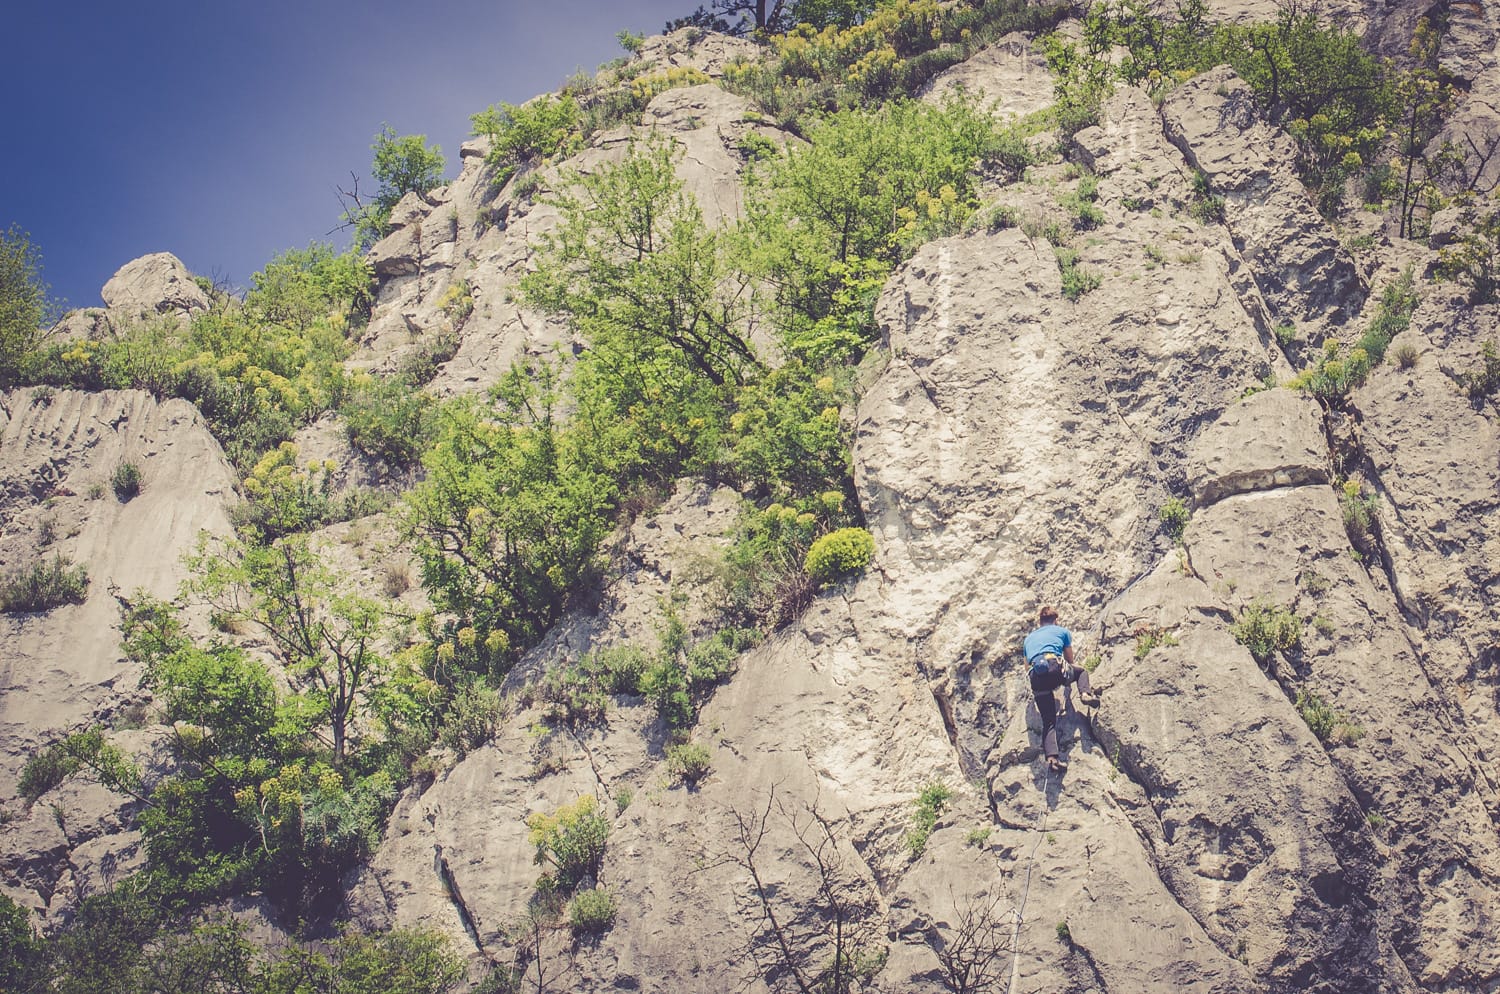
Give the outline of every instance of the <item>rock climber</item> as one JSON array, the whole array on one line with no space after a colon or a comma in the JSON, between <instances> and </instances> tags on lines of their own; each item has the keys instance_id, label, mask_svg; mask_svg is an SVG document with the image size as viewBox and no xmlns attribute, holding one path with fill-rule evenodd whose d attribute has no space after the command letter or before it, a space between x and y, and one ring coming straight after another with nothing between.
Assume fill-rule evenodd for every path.
<instances>
[{"instance_id":1,"label":"rock climber","mask_svg":"<svg viewBox=\"0 0 1500 994\"><path fill-rule=\"evenodd\" d=\"M1088 673L1081 667L1075 666L1071 631L1057 624L1058 614L1055 608L1043 605L1039 611L1037 628L1024 638L1023 651L1028 665L1030 682L1038 712L1042 720L1042 740L1049 771L1060 772L1065 768L1060 759L1056 728L1057 706L1053 691L1072 682L1077 685L1079 703L1096 708L1100 699L1091 690Z\"/></svg>"}]
</instances>

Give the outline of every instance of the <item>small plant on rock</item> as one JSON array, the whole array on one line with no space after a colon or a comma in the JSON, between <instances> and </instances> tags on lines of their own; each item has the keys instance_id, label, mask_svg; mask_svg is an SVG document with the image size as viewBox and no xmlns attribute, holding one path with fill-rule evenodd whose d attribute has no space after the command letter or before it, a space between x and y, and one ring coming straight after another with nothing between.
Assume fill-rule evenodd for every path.
<instances>
[{"instance_id":1,"label":"small plant on rock","mask_svg":"<svg viewBox=\"0 0 1500 994\"><path fill-rule=\"evenodd\" d=\"M556 884L569 892L585 879L596 879L601 866L610 826L608 820L598 812L598 805L594 796L585 796L570 805L565 805L550 815L538 812L527 817L526 824L529 829L528 842L536 848L535 861L538 865L549 863L556 868Z\"/></svg>"},{"instance_id":2,"label":"small plant on rock","mask_svg":"<svg viewBox=\"0 0 1500 994\"><path fill-rule=\"evenodd\" d=\"M602 888L593 888L580 891L574 894L568 906L569 925L575 933L598 933L609 929L614 924L617 913L617 901L612 893Z\"/></svg>"},{"instance_id":3,"label":"small plant on rock","mask_svg":"<svg viewBox=\"0 0 1500 994\"><path fill-rule=\"evenodd\" d=\"M687 742L666 747L667 771L678 781L689 787L697 786L711 771L712 767L710 751L707 746L698 743Z\"/></svg>"},{"instance_id":4,"label":"small plant on rock","mask_svg":"<svg viewBox=\"0 0 1500 994\"><path fill-rule=\"evenodd\" d=\"M1137 660L1143 659L1154 649L1160 647L1170 647L1180 644L1178 638L1170 629L1152 626L1142 626L1136 630L1135 656Z\"/></svg>"},{"instance_id":5,"label":"small plant on rock","mask_svg":"<svg viewBox=\"0 0 1500 994\"><path fill-rule=\"evenodd\" d=\"M41 612L69 603L82 603L86 597L89 580L86 568L61 555L56 555L51 561L37 563L25 570L0 580L0 613Z\"/></svg>"},{"instance_id":6,"label":"small plant on rock","mask_svg":"<svg viewBox=\"0 0 1500 994\"><path fill-rule=\"evenodd\" d=\"M1486 340L1481 347L1481 356L1469 372L1458 376L1457 381L1471 400L1478 401L1485 399L1500 390L1500 351L1493 340Z\"/></svg>"},{"instance_id":7,"label":"small plant on rock","mask_svg":"<svg viewBox=\"0 0 1500 994\"><path fill-rule=\"evenodd\" d=\"M1358 550L1368 551L1378 527L1380 500L1376 494L1365 492L1357 480L1349 480L1344 483L1340 491L1339 501L1342 519L1350 541Z\"/></svg>"},{"instance_id":8,"label":"small plant on rock","mask_svg":"<svg viewBox=\"0 0 1500 994\"><path fill-rule=\"evenodd\" d=\"M1179 498L1170 498L1160 509L1158 516L1169 536L1175 544L1181 543L1185 529L1191 517L1191 513L1185 503Z\"/></svg>"},{"instance_id":9,"label":"small plant on rock","mask_svg":"<svg viewBox=\"0 0 1500 994\"><path fill-rule=\"evenodd\" d=\"M808 551L804 566L807 575L819 586L827 586L839 579L862 570L874 559L874 537L864 528L851 527L838 529L814 541Z\"/></svg>"},{"instance_id":10,"label":"small plant on rock","mask_svg":"<svg viewBox=\"0 0 1500 994\"><path fill-rule=\"evenodd\" d=\"M1331 741L1351 746L1357 743L1364 734L1362 727L1352 722L1349 717L1338 711L1318 694L1303 688L1298 691L1294 705L1310 729L1319 740L1326 743Z\"/></svg>"},{"instance_id":11,"label":"small plant on rock","mask_svg":"<svg viewBox=\"0 0 1500 994\"><path fill-rule=\"evenodd\" d=\"M1247 647L1258 663L1264 665L1275 652L1289 650L1301 644L1302 622L1290 609L1277 606L1264 599L1255 599L1241 614L1230 630L1235 639Z\"/></svg>"},{"instance_id":12,"label":"small plant on rock","mask_svg":"<svg viewBox=\"0 0 1500 994\"><path fill-rule=\"evenodd\" d=\"M913 817L913 827L906 837L906 846L913 856L921 856L940 814L952 797L952 790L940 781L934 781L923 788L915 802L915 811Z\"/></svg>"},{"instance_id":13,"label":"small plant on rock","mask_svg":"<svg viewBox=\"0 0 1500 994\"><path fill-rule=\"evenodd\" d=\"M141 473L138 466L132 462L124 462L117 467L112 476L111 480L113 489L118 499L122 502L127 502L139 494L141 487Z\"/></svg>"}]
</instances>

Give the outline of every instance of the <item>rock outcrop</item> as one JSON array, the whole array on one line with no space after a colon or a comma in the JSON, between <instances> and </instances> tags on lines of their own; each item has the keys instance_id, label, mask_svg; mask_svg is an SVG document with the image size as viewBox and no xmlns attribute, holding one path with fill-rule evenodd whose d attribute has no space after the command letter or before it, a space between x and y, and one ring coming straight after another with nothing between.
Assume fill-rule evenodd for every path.
<instances>
[{"instance_id":1,"label":"rock outcrop","mask_svg":"<svg viewBox=\"0 0 1500 994\"><path fill-rule=\"evenodd\" d=\"M209 299L182 262L169 252L160 252L138 258L123 266L103 287L101 295L108 308L128 320L167 314L186 315L209 308Z\"/></svg>"},{"instance_id":2,"label":"rock outcrop","mask_svg":"<svg viewBox=\"0 0 1500 994\"><path fill-rule=\"evenodd\" d=\"M228 507L235 498L236 478L196 409L182 400L159 402L139 391L86 393L35 388L0 395L0 570L8 576L58 554L87 568L89 582L86 600L39 613L0 615L0 797L16 823L7 827L0 849L0 871L6 891L24 905L63 912L116 862L123 871L134 836L113 834L122 824L120 796L87 784L69 785L65 794L26 810L17 796L18 776L32 751L95 721L117 721L149 699L139 688L140 669L120 654L118 625L121 603L142 590L162 599L174 597L186 571L181 561L203 531L228 532ZM111 485L118 468L128 463L140 471L140 493L123 501ZM151 755L149 735L133 751Z\"/></svg>"}]
</instances>

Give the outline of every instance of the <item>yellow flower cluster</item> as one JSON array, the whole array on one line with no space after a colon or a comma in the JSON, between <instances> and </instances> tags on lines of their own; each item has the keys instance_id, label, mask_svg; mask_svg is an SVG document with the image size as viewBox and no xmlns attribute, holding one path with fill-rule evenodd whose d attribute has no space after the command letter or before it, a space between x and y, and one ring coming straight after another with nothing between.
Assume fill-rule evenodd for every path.
<instances>
[{"instance_id":1,"label":"yellow flower cluster","mask_svg":"<svg viewBox=\"0 0 1500 994\"><path fill-rule=\"evenodd\" d=\"M696 68L685 67L673 67L662 72L640 77L631 82L632 93L640 103L647 103L661 93L677 88L698 85L711 82L711 77Z\"/></svg>"}]
</instances>

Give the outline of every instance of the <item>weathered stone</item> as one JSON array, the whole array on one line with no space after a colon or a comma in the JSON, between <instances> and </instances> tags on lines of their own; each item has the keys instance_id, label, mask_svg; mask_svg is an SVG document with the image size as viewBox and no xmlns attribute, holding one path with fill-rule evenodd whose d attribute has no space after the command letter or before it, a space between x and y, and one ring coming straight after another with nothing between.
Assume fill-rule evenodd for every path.
<instances>
[{"instance_id":1,"label":"weathered stone","mask_svg":"<svg viewBox=\"0 0 1500 994\"><path fill-rule=\"evenodd\" d=\"M185 314L209 308L209 299L182 262L170 253L160 252L138 258L121 267L105 285L100 293L107 307L126 320L172 313Z\"/></svg>"},{"instance_id":2,"label":"weathered stone","mask_svg":"<svg viewBox=\"0 0 1500 994\"><path fill-rule=\"evenodd\" d=\"M1307 395L1287 390L1264 390L1231 407L1200 436L1194 448L1190 481L1195 503L1201 507L1237 493L1330 481L1328 448L1318 407Z\"/></svg>"}]
</instances>

